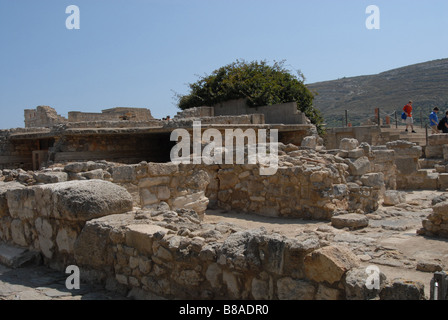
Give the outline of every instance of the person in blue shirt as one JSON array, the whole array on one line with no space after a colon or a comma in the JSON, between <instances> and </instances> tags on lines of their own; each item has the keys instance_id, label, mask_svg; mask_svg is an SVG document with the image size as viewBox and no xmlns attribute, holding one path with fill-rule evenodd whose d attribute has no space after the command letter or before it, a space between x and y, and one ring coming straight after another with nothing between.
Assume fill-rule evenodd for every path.
<instances>
[{"instance_id":1,"label":"person in blue shirt","mask_svg":"<svg viewBox=\"0 0 448 320\"><path fill-rule=\"evenodd\" d=\"M437 128L439 122L438 118L438 114L437 114L439 110L438 107L435 107L431 113L429 117L430 121L430 128L432 129L432 133L434 134L438 134L439 132L439 130Z\"/></svg>"}]
</instances>

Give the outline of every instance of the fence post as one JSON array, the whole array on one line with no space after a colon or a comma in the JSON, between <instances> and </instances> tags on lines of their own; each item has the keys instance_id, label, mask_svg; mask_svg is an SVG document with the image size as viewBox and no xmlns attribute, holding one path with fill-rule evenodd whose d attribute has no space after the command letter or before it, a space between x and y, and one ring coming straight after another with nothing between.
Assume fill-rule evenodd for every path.
<instances>
[{"instance_id":1,"label":"fence post","mask_svg":"<svg viewBox=\"0 0 448 320\"><path fill-rule=\"evenodd\" d=\"M422 110L420 110L420 116L421 128L423 128L423 119Z\"/></svg>"},{"instance_id":2,"label":"fence post","mask_svg":"<svg viewBox=\"0 0 448 320\"><path fill-rule=\"evenodd\" d=\"M395 119L396 129L398 129L398 122L397 111L395 111Z\"/></svg>"},{"instance_id":3,"label":"fence post","mask_svg":"<svg viewBox=\"0 0 448 320\"><path fill-rule=\"evenodd\" d=\"M348 127L348 110L345 110L345 126Z\"/></svg>"},{"instance_id":4,"label":"fence post","mask_svg":"<svg viewBox=\"0 0 448 320\"><path fill-rule=\"evenodd\" d=\"M381 123L380 122L381 118L380 113L380 108L378 108L378 127L381 127Z\"/></svg>"}]
</instances>

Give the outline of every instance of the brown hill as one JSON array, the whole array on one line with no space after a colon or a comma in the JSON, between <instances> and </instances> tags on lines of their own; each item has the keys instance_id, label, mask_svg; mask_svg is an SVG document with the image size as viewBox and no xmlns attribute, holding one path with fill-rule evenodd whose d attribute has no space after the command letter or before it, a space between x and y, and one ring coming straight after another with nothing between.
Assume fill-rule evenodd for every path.
<instances>
[{"instance_id":1,"label":"brown hill","mask_svg":"<svg viewBox=\"0 0 448 320\"><path fill-rule=\"evenodd\" d=\"M444 112L448 107L448 59L441 59L408 66L388 71L375 75L361 76L309 84L308 88L317 93L314 104L323 114L328 126L340 126L345 116L345 110L349 110L349 121L354 125L358 125L368 118L373 116L375 108L380 108L383 116L397 111L400 115L403 107L409 100L414 100L415 118L419 118L421 112L425 120L432 109L437 106Z\"/></svg>"}]
</instances>

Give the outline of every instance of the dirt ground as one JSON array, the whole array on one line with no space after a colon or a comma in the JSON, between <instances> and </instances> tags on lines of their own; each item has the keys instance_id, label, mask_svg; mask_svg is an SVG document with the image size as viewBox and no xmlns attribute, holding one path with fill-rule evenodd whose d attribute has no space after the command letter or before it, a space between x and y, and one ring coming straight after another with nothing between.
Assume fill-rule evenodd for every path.
<instances>
[{"instance_id":1,"label":"dirt ground","mask_svg":"<svg viewBox=\"0 0 448 320\"><path fill-rule=\"evenodd\" d=\"M305 221L297 219L272 218L221 210L208 210L203 223L229 222L248 229L263 227L269 232L275 232L293 238L306 233L318 235L320 239L329 243L349 246L361 260L363 266L375 265L385 274L388 280L399 278L421 282L425 288L425 296L429 299L430 282L433 276L433 272L424 272L417 270L417 263L424 262L440 265L445 269L448 264L448 240L439 238L431 238L417 235L417 230L422 227L422 220L432 212L431 205L432 199L444 193L436 191L415 191L407 193L407 199L405 203L392 207L381 206L377 211L368 215L370 219L369 226L361 230L351 231L347 229L337 229L332 227L330 222Z\"/></svg>"}]
</instances>

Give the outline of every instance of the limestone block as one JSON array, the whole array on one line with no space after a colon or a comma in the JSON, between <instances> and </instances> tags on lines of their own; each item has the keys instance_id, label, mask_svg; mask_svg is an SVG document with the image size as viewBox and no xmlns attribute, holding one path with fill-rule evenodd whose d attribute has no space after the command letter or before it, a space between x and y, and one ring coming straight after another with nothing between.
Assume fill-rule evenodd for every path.
<instances>
[{"instance_id":1,"label":"limestone block","mask_svg":"<svg viewBox=\"0 0 448 320\"><path fill-rule=\"evenodd\" d=\"M36 202L35 206L39 211L39 215L48 216L59 219L64 219L72 221L85 221L104 216L128 212L132 210L133 206L132 197L124 188L110 182L99 180L87 180L85 181L74 181L51 184L33 187L29 190L35 191L36 195L34 201Z\"/></svg>"},{"instance_id":2,"label":"limestone block","mask_svg":"<svg viewBox=\"0 0 448 320\"><path fill-rule=\"evenodd\" d=\"M411 158L405 158L403 159L399 159L395 162L398 170L400 174L407 175L414 173L418 171L419 167L417 159Z\"/></svg>"},{"instance_id":3,"label":"limestone block","mask_svg":"<svg viewBox=\"0 0 448 320\"><path fill-rule=\"evenodd\" d=\"M366 285L369 276L372 275L371 270L369 274L366 268L355 268L348 271L345 278L344 284L346 295L346 300L369 300L377 298L381 289L385 287L387 283L386 281L387 279L384 273L380 272L379 277L379 289L371 288L373 289L368 289Z\"/></svg>"},{"instance_id":4,"label":"limestone block","mask_svg":"<svg viewBox=\"0 0 448 320\"><path fill-rule=\"evenodd\" d=\"M251 293L255 300L268 300L272 298L270 292L270 288L269 281L255 278L252 280L251 289Z\"/></svg>"},{"instance_id":5,"label":"limestone block","mask_svg":"<svg viewBox=\"0 0 448 320\"><path fill-rule=\"evenodd\" d=\"M440 189L447 189L448 187L448 173L440 173L438 177L438 183L440 187Z\"/></svg>"},{"instance_id":6,"label":"limestone block","mask_svg":"<svg viewBox=\"0 0 448 320\"><path fill-rule=\"evenodd\" d=\"M136 175L137 177L136 170L136 166L119 166L117 167L112 167L112 173L111 171L112 178L114 183L121 183L132 182L136 180Z\"/></svg>"},{"instance_id":7,"label":"limestone block","mask_svg":"<svg viewBox=\"0 0 448 320\"><path fill-rule=\"evenodd\" d=\"M411 142L403 140L396 140L398 141L394 141L386 143L387 148L390 149L398 150L399 149L407 149L412 147L416 145L415 144Z\"/></svg>"},{"instance_id":8,"label":"limestone block","mask_svg":"<svg viewBox=\"0 0 448 320\"><path fill-rule=\"evenodd\" d=\"M156 234L163 235L168 234L168 229L156 225L146 224L135 224L126 226L126 231L125 235L126 239L126 245L133 248L137 249L141 254L152 254L153 241Z\"/></svg>"},{"instance_id":9,"label":"limestone block","mask_svg":"<svg viewBox=\"0 0 448 320\"><path fill-rule=\"evenodd\" d=\"M149 189L140 189L140 198L141 202L140 202L143 207L150 206L155 204L159 202L159 201L156 194L152 193Z\"/></svg>"},{"instance_id":10,"label":"limestone block","mask_svg":"<svg viewBox=\"0 0 448 320\"><path fill-rule=\"evenodd\" d=\"M432 207L434 214L444 220L447 220L448 218L448 201L445 201L438 203Z\"/></svg>"},{"instance_id":11,"label":"limestone block","mask_svg":"<svg viewBox=\"0 0 448 320\"><path fill-rule=\"evenodd\" d=\"M77 173L84 172L88 170L88 164L85 162L75 162L77 163L73 163L69 164L64 167L64 171L71 173Z\"/></svg>"},{"instance_id":12,"label":"limestone block","mask_svg":"<svg viewBox=\"0 0 448 320\"><path fill-rule=\"evenodd\" d=\"M188 195L175 198L172 202L172 209L174 210L183 208L187 209L191 209L195 211L201 215L204 213L208 206L209 200L205 195L204 191L200 191L192 194L188 194Z\"/></svg>"},{"instance_id":13,"label":"limestone block","mask_svg":"<svg viewBox=\"0 0 448 320\"><path fill-rule=\"evenodd\" d=\"M387 206L393 206L397 205L401 203L405 203L406 201L406 194L407 193L393 190L386 190L384 196L384 200L383 204Z\"/></svg>"},{"instance_id":14,"label":"limestone block","mask_svg":"<svg viewBox=\"0 0 448 320\"><path fill-rule=\"evenodd\" d=\"M166 186L161 186L157 187L157 198L160 200L166 200L170 199L171 193L170 194L170 189Z\"/></svg>"},{"instance_id":15,"label":"limestone block","mask_svg":"<svg viewBox=\"0 0 448 320\"><path fill-rule=\"evenodd\" d=\"M231 271L224 270L222 275L223 283L226 285L229 296L233 299L240 299L241 297L242 283L241 285L242 279L238 275L238 274L230 272Z\"/></svg>"},{"instance_id":16,"label":"limestone block","mask_svg":"<svg viewBox=\"0 0 448 320\"><path fill-rule=\"evenodd\" d=\"M110 228L107 228L103 222L97 220L93 220L87 222L74 244L74 256L77 266L85 266L89 269L100 269L109 266L113 266L113 253L111 249L110 232Z\"/></svg>"},{"instance_id":17,"label":"limestone block","mask_svg":"<svg viewBox=\"0 0 448 320\"><path fill-rule=\"evenodd\" d=\"M18 245L23 247L27 247L28 243L25 237L25 233L23 223L18 219L14 219L11 223L11 234L13 242Z\"/></svg>"},{"instance_id":18,"label":"limestone block","mask_svg":"<svg viewBox=\"0 0 448 320\"><path fill-rule=\"evenodd\" d=\"M286 278L282 278L277 281L277 285L278 299L283 300L313 300L316 292L315 286L311 283L305 280L297 280L287 277Z\"/></svg>"},{"instance_id":19,"label":"limestone block","mask_svg":"<svg viewBox=\"0 0 448 320\"><path fill-rule=\"evenodd\" d=\"M384 178L384 174L382 173L370 173L363 175L360 179L364 186L372 187L377 188L381 188L385 186Z\"/></svg>"},{"instance_id":20,"label":"limestone block","mask_svg":"<svg viewBox=\"0 0 448 320\"><path fill-rule=\"evenodd\" d=\"M364 156L354 161L349 161L349 166L350 174L354 176L361 176L371 171L371 164L368 158Z\"/></svg>"},{"instance_id":21,"label":"limestone block","mask_svg":"<svg viewBox=\"0 0 448 320\"><path fill-rule=\"evenodd\" d=\"M104 178L104 171L101 169L98 169L90 171L83 173L81 173L81 176L86 178L89 179L96 179L103 180Z\"/></svg>"},{"instance_id":22,"label":"limestone block","mask_svg":"<svg viewBox=\"0 0 448 320\"><path fill-rule=\"evenodd\" d=\"M373 152L374 158L374 162L391 162L394 160L395 156L395 151L393 150L374 150Z\"/></svg>"},{"instance_id":23,"label":"limestone block","mask_svg":"<svg viewBox=\"0 0 448 320\"><path fill-rule=\"evenodd\" d=\"M210 176L207 172L203 170L198 170L200 171L195 171L191 176L186 179L185 187L191 189L201 191L206 189L209 184L211 180Z\"/></svg>"},{"instance_id":24,"label":"limestone block","mask_svg":"<svg viewBox=\"0 0 448 320\"><path fill-rule=\"evenodd\" d=\"M153 186L162 185L169 185L170 183L170 177L165 176L162 176L158 177L150 177L142 179L139 182L139 188L148 188Z\"/></svg>"},{"instance_id":25,"label":"limestone block","mask_svg":"<svg viewBox=\"0 0 448 320\"><path fill-rule=\"evenodd\" d=\"M173 163L149 163L148 166L148 172L150 176L170 176L179 171L179 166Z\"/></svg>"},{"instance_id":26,"label":"limestone block","mask_svg":"<svg viewBox=\"0 0 448 320\"><path fill-rule=\"evenodd\" d=\"M46 184L64 182L68 180L68 174L65 172L44 172L42 173L38 173L36 176L36 180L38 183L42 183Z\"/></svg>"},{"instance_id":27,"label":"limestone block","mask_svg":"<svg viewBox=\"0 0 448 320\"><path fill-rule=\"evenodd\" d=\"M433 159L443 158L443 146L441 145L427 145L425 149L425 154L426 158Z\"/></svg>"},{"instance_id":28,"label":"limestone block","mask_svg":"<svg viewBox=\"0 0 448 320\"><path fill-rule=\"evenodd\" d=\"M9 212L12 218L19 218L25 220L29 219L33 219L37 214L38 203L36 201L35 190L29 187L27 188L15 188L9 189L6 193L7 203L9 210Z\"/></svg>"},{"instance_id":29,"label":"limestone block","mask_svg":"<svg viewBox=\"0 0 448 320\"><path fill-rule=\"evenodd\" d=\"M424 300L425 298L424 289L424 285L417 281L411 281L403 279L395 279L391 284L387 286L380 292L380 296L381 300Z\"/></svg>"},{"instance_id":30,"label":"limestone block","mask_svg":"<svg viewBox=\"0 0 448 320\"><path fill-rule=\"evenodd\" d=\"M330 301L340 300L342 295L340 290L328 287L322 284L319 284L318 289L316 293L315 300L332 300Z\"/></svg>"},{"instance_id":31,"label":"limestone block","mask_svg":"<svg viewBox=\"0 0 448 320\"><path fill-rule=\"evenodd\" d=\"M6 183L0 182L0 218L6 216L10 215L7 199L7 191L11 189L22 189L25 187L21 184L16 182L12 182Z\"/></svg>"},{"instance_id":32,"label":"limestone block","mask_svg":"<svg viewBox=\"0 0 448 320\"><path fill-rule=\"evenodd\" d=\"M205 274L206 278L212 287L213 288L218 288L221 286L222 280L222 270L218 264L217 263L213 263L208 266L208 267Z\"/></svg>"},{"instance_id":33,"label":"limestone block","mask_svg":"<svg viewBox=\"0 0 448 320\"><path fill-rule=\"evenodd\" d=\"M359 145L359 141L355 139L347 138L345 138L341 140L339 147L339 149L347 151L350 151L357 148Z\"/></svg>"},{"instance_id":34,"label":"limestone block","mask_svg":"<svg viewBox=\"0 0 448 320\"><path fill-rule=\"evenodd\" d=\"M318 282L326 281L330 284L340 281L343 275L349 270L359 265L360 261L349 249L339 246L328 246L314 251L306 256L304 261L305 273L309 279Z\"/></svg>"},{"instance_id":35,"label":"limestone block","mask_svg":"<svg viewBox=\"0 0 448 320\"><path fill-rule=\"evenodd\" d=\"M357 159L363 156L364 156L364 150L359 148L358 148L348 151L347 157L350 158Z\"/></svg>"},{"instance_id":36,"label":"limestone block","mask_svg":"<svg viewBox=\"0 0 448 320\"><path fill-rule=\"evenodd\" d=\"M428 144L429 146L444 145L448 144L448 135L444 134L435 134L433 135L429 135L428 138Z\"/></svg>"},{"instance_id":37,"label":"limestone block","mask_svg":"<svg viewBox=\"0 0 448 320\"><path fill-rule=\"evenodd\" d=\"M304 147L312 149L316 149L318 142L318 140L316 136L307 136L309 137L305 137L302 141L301 146ZM295 150L291 150L289 151L293 151Z\"/></svg>"},{"instance_id":38,"label":"limestone block","mask_svg":"<svg viewBox=\"0 0 448 320\"><path fill-rule=\"evenodd\" d=\"M333 227L340 229L347 227L353 229L358 229L362 228L367 227L369 223L369 219L364 215L358 214L343 214L345 215L333 216L331 219L331 223Z\"/></svg>"},{"instance_id":39,"label":"limestone block","mask_svg":"<svg viewBox=\"0 0 448 320\"><path fill-rule=\"evenodd\" d=\"M78 235L77 232L69 228L61 228L58 232L57 236L56 237L56 242L59 252L64 252L72 254L74 249L74 245Z\"/></svg>"},{"instance_id":40,"label":"limestone block","mask_svg":"<svg viewBox=\"0 0 448 320\"><path fill-rule=\"evenodd\" d=\"M218 174L218 178L220 183L220 186L221 190L228 189L229 189L235 186L238 182L238 176L232 171L234 170L219 170Z\"/></svg>"}]
</instances>

